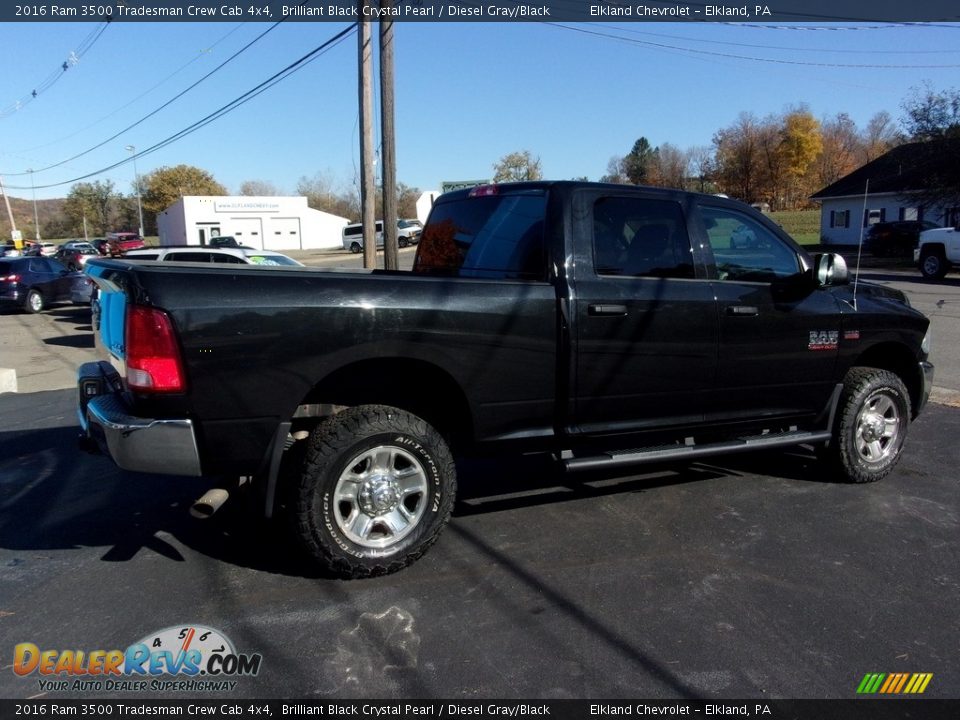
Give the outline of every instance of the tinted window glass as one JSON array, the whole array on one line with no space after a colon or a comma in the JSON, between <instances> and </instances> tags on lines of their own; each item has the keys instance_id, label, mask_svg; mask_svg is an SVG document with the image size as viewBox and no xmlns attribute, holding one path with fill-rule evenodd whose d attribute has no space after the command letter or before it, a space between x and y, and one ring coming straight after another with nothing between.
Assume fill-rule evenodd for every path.
<instances>
[{"instance_id":1,"label":"tinted window glass","mask_svg":"<svg viewBox=\"0 0 960 720\"><path fill-rule=\"evenodd\" d=\"M159 253L141 253L132 253L127 255L125 259L130 260L155 260L159 257Z\"/></svg>"},{"instance_id":2,"label":"tinted window glass","mask_svg":"<svg viewBox=\"0 0 960 720\"><path fill-rule=\"evenodd\" d=\"M594 207L594 256L597 274L665 278L694 278L694 267L690 243L683 212L678 202L626 197L609 197L598 200Z\"/></svg>"},{"instance_id":3,"label":"tinted window glass","mask_svg":"<svg viewBox=\"0 0 960 720\"><path fill-rule=\"evenodd\" d=\"M240 258L233 255L225 254L212 254L210 260L215 263L240 264L244 264L244 261Z\"/></svg>"},{"instance_id":4,"label":"tinted window glass","mask_svg":"<svg viewBox=\"0 0 960 720\"><path fill-rule=\"evenodd\" d=\"M725 208L711 207L702 207L701 211L716 264L718 280L769 282L779 277L788 277L800 271L799 261L796 252L760 223L746 214Z\"/></svg>"},{"instance_id":5,"label":"tinted window glass","mask_svg":"<svg viewBox=\"0 0 960 720\"><path fill-rule=\"evenodd\" d=\"M480 277L542 280L545 276L544 241L543 237L546 196L544 190L529 193L463 198L436 204L422 233L414 268L414 272L457 275L461 277Z\"/></svg>"},{"instance_id":6,"label":"tinted window glass","mask_svg":"<svg viewBox=\"0 0 960 720\"><path fill-rule=\"evenodd\" d=\"M31 270L42 272L59 273L69 270L64 264L57 260L50 258L36 258L31 261Z\"/></svg>"}]
</instances>

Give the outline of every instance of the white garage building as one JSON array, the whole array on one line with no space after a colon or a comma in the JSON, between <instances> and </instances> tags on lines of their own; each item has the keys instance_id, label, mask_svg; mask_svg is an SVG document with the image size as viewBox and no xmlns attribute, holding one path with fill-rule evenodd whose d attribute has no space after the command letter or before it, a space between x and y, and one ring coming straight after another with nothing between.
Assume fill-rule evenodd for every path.
<instances>
[{"instance_id":1,"label":"white garage building","mask_svg":"<svg viewBox=\"0 0 960 720\"><path fill-rule=\"evenodd\" d=\"M246 196L184 196L157 216L159 240L161 245L206 245L212 237L233 236L239 243L255 248L281 251L288 250L333 248L342 247L342 228L349 223L348 219L307 207L307 197L299 196L270 197Z\"/></svg>"}]
</instances>

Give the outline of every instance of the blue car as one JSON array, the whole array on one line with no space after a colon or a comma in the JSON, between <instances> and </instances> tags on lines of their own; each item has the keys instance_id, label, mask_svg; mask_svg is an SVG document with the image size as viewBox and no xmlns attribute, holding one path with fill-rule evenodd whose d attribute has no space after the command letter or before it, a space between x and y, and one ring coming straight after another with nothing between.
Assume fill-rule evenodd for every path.
<instances>
[{"instance_id":1,"label":"blue car","mask_svg":"<svg viewBox=\"0 0 960 720\"><path fill-rule=\"evenodd\" d=\"M32 313L40 312L52 304L62 302L80 304L89 303L92 289L92 284L82 272L73 272L56 259L39 256L26 257L8 257L0 258L0 307L22 309Z\"/></svg>"}]
</instances>

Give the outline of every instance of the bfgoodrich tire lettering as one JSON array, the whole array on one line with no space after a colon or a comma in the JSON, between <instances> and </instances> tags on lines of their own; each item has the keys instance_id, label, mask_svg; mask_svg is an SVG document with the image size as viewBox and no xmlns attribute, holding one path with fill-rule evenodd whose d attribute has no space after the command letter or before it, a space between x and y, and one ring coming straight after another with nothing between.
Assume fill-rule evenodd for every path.
<instances>
[{"instance_id":1,"label":"bfgoodrich tire lettering","mask_svg":"<svg viewBox=\"0 0 960 720\"><path fill-rule=\"evenodd\" d=\"M450 451L438 433L422 419L397 408L369 404L349 409L320 424L309 438L304 469L297 488L294 511L298 537L310 554L335 573L348 578L380 575L399 570L423 555L436 539L451 515L456 489L455 467Z\"/></svg>"},{"instance_id":2,"label":"bfgoodrich tire lettering","mask_svg":"<svg viewBox=\"0 0 960 720\"><path fill-rule=\"evenodd\" d=\"M826 453L826 458L845 479L858 483L877 481L890 473L899 461L909 425L910 407L908 394L900 378L890 371L856 366L848 372L845 378L834 436Z\"/></svg>"}]
</instances>

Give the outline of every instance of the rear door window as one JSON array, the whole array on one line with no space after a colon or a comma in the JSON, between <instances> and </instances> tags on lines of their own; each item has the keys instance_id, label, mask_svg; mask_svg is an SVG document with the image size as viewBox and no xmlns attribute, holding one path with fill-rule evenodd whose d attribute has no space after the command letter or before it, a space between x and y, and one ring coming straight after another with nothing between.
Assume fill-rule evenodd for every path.
<instances>
[{"instance_id":1,"label":"rear door window","mask_svg":"<svg viewBox=\"0 0 960 720\"><path fill-rule=\"evenodd\" d=\"M695 274L691 247L684 214L679 203L674 201L623 196L598 199L594 207L594 254L597 273L601 275L665 278L694 278Z\"/></svg>"}]
</instances>

